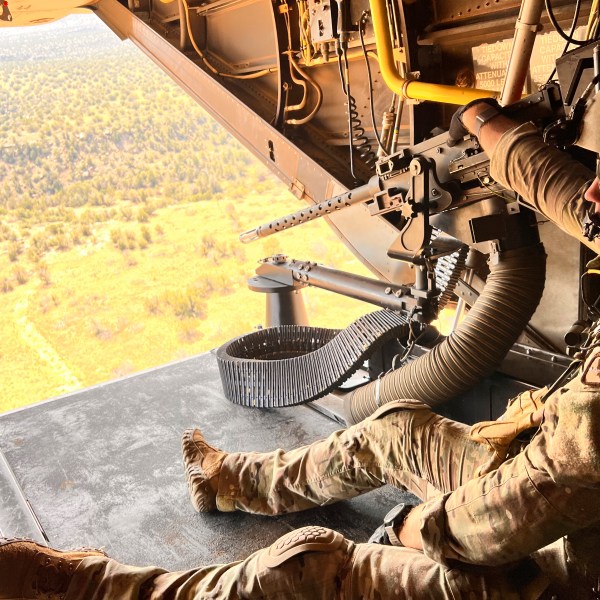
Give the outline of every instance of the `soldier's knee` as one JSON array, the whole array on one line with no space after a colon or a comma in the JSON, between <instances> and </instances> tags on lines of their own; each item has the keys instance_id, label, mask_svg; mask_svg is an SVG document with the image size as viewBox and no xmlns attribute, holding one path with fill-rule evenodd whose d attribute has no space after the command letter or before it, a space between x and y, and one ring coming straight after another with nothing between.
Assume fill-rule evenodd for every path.
<instances>
[{"instance_id":1,"label":"soldier's knee","mask_svg":"<svg viewBox=\"0 0 600 600\"><path fill-rule=\"evenodd\" d=\"M337 590L347 571L347 565L352 559L355 545L340 534L324 527L313 526L301 528L283 536L268 548L259 552L255 557L256 563L251 560L245 567L245 583L247 594L239 597L270 599L286 597L303 598L314 600L329 600L337 596Z\"/></svg>"},{"instance_id":2,"label":"soldier's knee","mask_svg":"<svg viewBox=\"0 0 600 600\"><path fill-rule=\"evenodd\" d=\"M299 555L308 552L331 553L351 544L340 533L324 527L316 526L306 526L284 535L268 548L261 558L262 567L271 568L277 567Z\"/></svg>"}]
</instances>

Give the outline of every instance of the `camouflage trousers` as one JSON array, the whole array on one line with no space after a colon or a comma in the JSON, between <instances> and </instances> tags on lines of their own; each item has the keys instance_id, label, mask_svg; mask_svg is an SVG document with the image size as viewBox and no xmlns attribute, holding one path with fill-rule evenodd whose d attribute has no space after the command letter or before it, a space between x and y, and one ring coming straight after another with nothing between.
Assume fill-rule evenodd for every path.
<instances>
[{"instance_id":1,"label":"camouflage trousers","mask_svg":"<svg viewBox=\"0 0 600 600\"><path fill-rule=\"evenodd\" d=\"M371 544L355 544L336 532L320 527L304 527L281 538L270 547L256 552L243 561L170 573L154 567L142 568L124 565L103 557L85 558L78 567L64 600L231 600L238 599L291 600L380 600L387 599L410 600L470 599L509 600L523 598L539 598L541 581L531 576L531 569L517 568L504 572L474 568L458 570L444 567L415 550Z\"/></svg>"},{"instance_id":2,"label":"camouflage trousers","mask_svg":"<svg viewBox=\"0 0 600 600\"><path fill-rule=\"evenodd\" d=\"M281 449L266 453L246 452L229 454L222 465L216 504L220 511L236 510L267 515L274 515L327 505L343 499L348 499L387 484L410 491L424 501L446 492L450 492L472 479L483 465L495 466L501 462L491 447L473 440L469 434L471 427L434 414L425 404L412 400L388 403L369 418L354 426L333 433L328 438L287 452Z\"/></svg>"},{"instance_id":3,"label":"camouflage trousers","mask_svg":"<svg viewBox=\"0 0 600 600\"><path fill-rule=\"evenodd\" d=\"M416 401L391 402L364 422L308 446L287 452L229 454L220 475L217 503L220 511L242 510L264 514L277 514L328 504L390 483L412 491L425 500L420 522L424 552L374 544L356 544L325 528L302 528L279 539L271 547L258 551L242 561L170 574L156 568L128 567L102 557L84 559L75 574L65 600L121 600L282 599L381 600L387 598L410 599L488 599L537 598L559 591L555 597L573 600L597 598L600 569L600 349L594 350L573 380L547 398L541 430L518 456L506 460L492 446L472 439L466 426L438 416Z\"/></svg>"},{"instance_id":4,"label":"camouflage trousers","mask_svg":"<svg viewBox=\"0 0 600 600\"><path fill-rule=\"evenodd\" d=\"M451 560L483 565L500 565L521 559L559 538L600 521L600 464L596 465L600 443L600 408L592 411L581 405L581 399L597 398L600 407L600 395L591 392L578 380L552 395L545 406L545 419L539 432L521 453L508 460L498 455L492 446L473 440L468 426L437 415L418 401L401 401L388 404L363 422L332 434L326 439L288 452L281 450L265 453L231 453L225 460L220 473L217 506L222 511L238 510L273 515L325 505L360 494L387 484L409 490L425 501L421 527L424 550L428 556L441 563ZM569 411L572 406L578 410L574 416Z\"/></svg>"},{"instance_id":5,"label":"camouflage trousers","mask_svg":"<svg viewBox=\"0 0 600 600\"><path fill-rule=\"evenodd\" d=\"M265 453L232 453L225 460L220 474L217 507L223 511L240 510L263 514L279 514L329 504L389 484L411 491L426 502L421 517L421 534L425 556L449 567L457 562L491 566L515 563L559 539L572 554L563 549L563 564L570 559L571 580L582 584L587 591L600 587L600 535L589 527L600 524L600 374L600 349L590 355L573 380L553 393L546 402L542 426L531 442L514 458L498 455L493 446L473 439L469 427L434 414L427 406L415 401L400 401L386 405L371 417L355 426L334 433L324 440L287 452L281 450ZM583 559L574 550L578 548L586 549Z\"/></svg>"}]
</instances>

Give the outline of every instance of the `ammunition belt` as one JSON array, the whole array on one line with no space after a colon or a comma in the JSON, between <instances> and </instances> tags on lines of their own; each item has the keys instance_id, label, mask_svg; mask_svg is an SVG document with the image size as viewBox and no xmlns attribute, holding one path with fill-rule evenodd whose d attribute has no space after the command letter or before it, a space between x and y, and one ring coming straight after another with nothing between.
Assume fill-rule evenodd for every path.
<instances>
[{"instance_id":1,"label":"ammunition belt","mask_svg":"<svg viewBox=\"0 0 600 600\"><path fill-rule=\"evenodd\" d=\"M344 382L359 368L366 358L387 341L396 338L407 338L410 333L407 316L388 310L381 310L363 316L343 330L291 325L263 329L231 340L219 348L216 354L225 395L232 402L246 406L264 408L289 406L307 402L324 396Z\"/></svg>"},{"instance_id":2,"label":"ammunition belt","mask_svg":"<svg viewBox=\"0 0 600 600\"><path fill-rule=\"evenodd\" d=\"M437 262L435 269L436 285L441 292L438 302L437 310L441 311L454 296L454 292L459 278L465 266L466 257L468 252L468 246L462 246L459 250L449 255L440 257Z\"/></svg>"}]
</instances>

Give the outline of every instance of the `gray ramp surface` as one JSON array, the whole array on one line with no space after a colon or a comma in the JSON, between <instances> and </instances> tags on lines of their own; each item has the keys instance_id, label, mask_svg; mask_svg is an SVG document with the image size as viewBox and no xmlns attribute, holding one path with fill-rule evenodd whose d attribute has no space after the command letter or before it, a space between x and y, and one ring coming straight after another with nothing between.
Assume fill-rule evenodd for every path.
<instances>
[{"instance_id":1,"label":"gray ramp surface","mask_svg":"<svg viewBox=\"0 0 600 600\"><path fill-rule=\"evenodd\" d=\"M31 507L51 545L62 548L87 546L104 548L110 556L124 563L140 565L155 564L171 570L241 559L291 530L309 524L329 527L356 541L366 541L390 508L408 496L388 486L363 496L328 507L276 517L267 517L237 513L196 514L189 502L180 453L180 437L184 429L199 425L210 443L229 451L260 451L301 446L326 436L340 426L306 406L264 410L239 407L224 399L215 356L209 353L5 414L0 416L0 449L15 476L9 487L22 491L24 497L17 502L13 494L0 494L0 532L6 536L33 536L31 515L15 516L20 507ZM2 523L3 514L12 516L8 522Z\"/></svg>"}]
</instances>

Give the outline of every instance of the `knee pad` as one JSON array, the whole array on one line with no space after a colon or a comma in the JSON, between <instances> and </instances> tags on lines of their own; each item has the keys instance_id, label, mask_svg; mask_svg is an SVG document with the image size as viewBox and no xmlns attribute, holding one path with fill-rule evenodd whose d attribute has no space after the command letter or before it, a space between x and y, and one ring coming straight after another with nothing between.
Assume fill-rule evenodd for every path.
<instances>
[{"instance_id":1,"label":"knee pad","mask_svg":"<svg viewBox=\"0 0 600 600\"><path fill-rule=\"evenodd\" d=\"M269 547L261 562L268 568L277 567L291 558L304 552L332 552L340 548L343 544L345 539L341 534L330 529L318 526L307 526L291 532L278 539L271 547Z\"/></svg>"}]
</instances>

